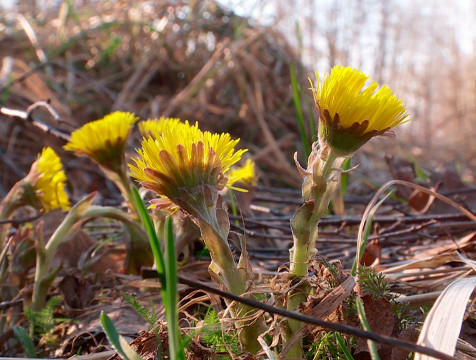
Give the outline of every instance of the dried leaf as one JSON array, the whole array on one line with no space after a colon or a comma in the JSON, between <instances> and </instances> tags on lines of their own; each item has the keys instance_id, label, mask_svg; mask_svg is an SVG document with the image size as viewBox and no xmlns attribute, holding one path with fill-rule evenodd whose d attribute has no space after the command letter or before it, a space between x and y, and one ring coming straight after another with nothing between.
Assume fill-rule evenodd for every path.
<instances>
[{"instance_id":1,"label":"dried leaf","mask_svg":"<svg viewBox=\"0 0 476 360\"><path fill-rule=\"evenodd\" d=\"M454 355L456 343L461 329L463 318L468 300L476 285L476 277L470 277L456 280L449 285L438 298L429 313L425 321L420 335L418 340L418 344L438 350L449 355ZM414 360L428 360L434 358L417 353Z\"/></svg>"},{"instance_id":2,"label":"dried leaf","mask_svg":"<svg viewBox=\"0 0 476 360\"><path fill-rule=\"evenodd\" d=\"M452 252L430 257L419 260L410 261L404 264L396 266L386 269L382 271L387 277L392 278L395 276L390 274L392 273L400 272L400 271L412 269L431 268L433 269L439 266L452 262L462 262L476 270L476 261L468 259L460 254L456 251ZM471 234L471 239L476 234Z\"/></svg>"},{"instance_id":3,"label":"dried leaf","mask_svg":"<svg viewBox=\"0 0 476 360\"><path fill-rule=\"evenodd\" d=\"M374 239L370 241L369 242L365 249L361 259L360 264L364 266L368 266L377 265L381 263L381 246L378 239Z\"/></svg>"},{"instance_id":4,"label":"dried leaf","mask_svg":"<svg viewBox=\"0 0 476 360\"><path fill-rule=\"evenodd\" d=\"M361 297L364 304L366 317L372 331L381 335L391 336L397 322L397 319L392 309L392 304L387 300L383 298L374 299L372 295L368 295ZM391 348L384 344L376 343L380 355L382 359L390 358L389 357L391 353ZM368 352L367 340L360 338L358 342L355 354L362 352Z\"/></svg>"}]
</instances>

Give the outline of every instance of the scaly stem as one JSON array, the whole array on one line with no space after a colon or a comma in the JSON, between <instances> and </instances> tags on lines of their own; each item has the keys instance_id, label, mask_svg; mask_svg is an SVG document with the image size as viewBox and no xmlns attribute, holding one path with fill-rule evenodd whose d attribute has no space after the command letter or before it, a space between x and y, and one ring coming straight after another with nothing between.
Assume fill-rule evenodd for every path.
<instances>
[{"instance_id":1,"label":"scaly stem","mask_svg":"<svg viewBox=\"0 0 476 360\"><path fill-rule=\"evenodd\" d=\"M246 290L246 277L240 273L235 263L230 249L225 239L220 236L219 232L204 221L199 221L198 224L203 238L209 250L212 261L209 268L212 278L219 283L223 284L227 291L236 295L242 295ZM255 323L249 324L241 322L236 323L236 327L243 327L238 334L240 342L244 350L255 354L262 348L256 338L264 331L264 322L259 318ZM236 319L250 315L255 309L246 305L238 304L230 310L232 317Z\"/></svg>"},{"instance_id":2,"label":"scaly stem","mask_svg":"<svg viewBox=\"0 0 476 360\"><path fill-rule=\"evenodd\" d=\"M218 275L222 283L227 290L236 295L242 295L246 290L245 280L241 276L234 262L232 253L225 239L222 238L217 230L204 221L199 220L198 223L203 239L210 253L212 263L210 266L213 272L213 276Z\"/></svg>"},{"instance_id":3,"label":"scaly stem","mask_svg":"<svg viewBox=\"0 0 476 360\"><path fill-rule=\"evenodd\" d=\"M296 213L291 221L291 227L293 231L294 245L290 252L291 274L297 277L303 277L307 275L307 271L308 261L315 255L315 244L318 234L318 229L317 225L320 219L327 210L330 199L335 189L335 183L332 179L336 171L341 165L344 159L337 157L331 150L325 159L321 159L321 163L314 170L319 173L310 175L316 178L322 179L324 186L316 186L313 192L313 198L304 204ZM318 151L317 156L319 161L322 154Z\"/></svg>"},{"instance_id":4,"label":"scaly stem","mask_svg":"<svg viewBox=\"0 0 476 360\"><path fill-rule=\"evenodd\" d=\"M325 156L322 151L318 151L315 155L315 162L309 165L308 171L312 169L312 185L310 189L310 198L296 213L291 221L291 226L293 233L294 244L290 252L290 272L295 278L295 282L300 281L307 276L308 267L308 263L314 256L316 252L315 246L318 236L318 222L327 210L331 198L336 188L336 183L333 179L336 172L340 167L344 159L338 156L329 150ZM289 293L287 299L287 310L291 311L295 311L302 302L306 301L310 291L309 282L305 281L301 285ZM284 338L289 341L301 326L301 322L294 320L288 320L288 328L284 333ZM302 340L293 346L285 356L287 359L302 358Z\"/></svg>"},{"instance_id":5,"label":"scaly stem","mask_svg":"<svg viewBox=\"0 0 476 360\"><path fill-rule=\"evenodd\" d=\"M182 201L186 202L191 217L200 229L202 237L209 250L212 261L209 267L210 274L214 280L232 294L241 295L247 291L247 282L246 271L240 271L234 261L233 256L227 241L230 227L227 211L220 207L221 201L216 190L203 187L199 187L189 192L184 192L181 197ZM238 333L239 339L243 349L255 355L261 348L257 338L264 330L265 325L261 318L252 323L249 323L237 321L236 326L241 328ZM231 314L233 318L238 320L243 317L252 314L255 310L249 306L238 304L231 309Z\"/></svg>"},{"instance_id":6,"label":"scaly stem","mask_svg":"<svg viewBox=\"0 0 476 360\"><path fill-rule=\"evenodd\" d=\"M74 229L74 226L80 221L95 197L95 193L89 195L80 201L74 206L70 210L53 234L45 246L41 231L38 236L37 241L37 260L35 274L35 279L32 298L32 311L40 311L44 306L48 288L55 276L55 272L50 273L50 269L51 261L59 245L68 238Z\"/></svg>"}]
</instances>

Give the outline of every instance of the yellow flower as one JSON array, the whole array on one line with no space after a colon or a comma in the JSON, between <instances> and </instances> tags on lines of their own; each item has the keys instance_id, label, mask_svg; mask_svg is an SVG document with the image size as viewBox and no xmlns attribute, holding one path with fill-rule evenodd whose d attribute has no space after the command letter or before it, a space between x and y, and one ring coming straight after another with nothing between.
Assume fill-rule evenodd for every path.
<instances>
[{"instance_id":1,"label":"yellow flower","mask_svg":"<svg viewBox=\"0 0 476 360\"><path fill-rule=\"evenodd\" d=\"M138 123L138 127L141 135L145 137L150 136L156 138L161 134L169 127L173 127L178 125L182 121L177 118L170 118L160 117L160 119L149 119Z\"/></svg>"},{"instance_id":2,"label":"yellow flower","mask_svg":"<svg viewBox=\"0 0 476 360\"><path fill-rule=\"evenodd\" d=\"M322 146L328 145L342 156L349 155L354 152L373 136L390 134L389 130L394 127L410 120L402 101L396 97L386 85L377 90L378 86L376 82L372 82L367 88L363 89L369 77L360 71L349 67L335 66L332 70L330 75L325 75L324 81L320 82L316 71L317 83L316 88L311 84L315 102L319 112L320 124L319 138Z\"/></svg>"},{"instance_id":3,"label":"yellow flower","mask_svg":"<svg viewBox=\"0 0 476 360\"><path fill-rule=\"evenodd\" d=\"M156 139L149 137L142 140L142 149L137 149L138 158L133 158L134 164L129 164L131 176L137 179L144 187L157 193L163 199L155 202L160 206L167 206L169 200L183 208L183 200L184 192L202 191L197 189L206 185L213 191L222 189L229 184L226 174L232 165L239 161L242 155L246 150L234 150L239 140L232 140L229 134L213 134L207 131L203 132L198 127L198 122L193 126L186 122L173 124L165 129Z\"/></svg>"},{"instance_id":4,"label":"yellow flower","mask_svg":"<svg viewBox=\"0 0 476 360\"><path fill-rule=\"evenodd\" d=\"M252 159L247 159L244 166L233 168L230 171L228 177L229 178L228 183L230 184L234 184L238 182L241 182L247 185L251 186L255 186L257 181L255 171L255 163Z\"/></svg>"},{"instance_id":5,"label":"yellow flower","mask_svg":"<svg viewBox=\"0 0 476 360\"><path fill-rule=\"evenodd\" d=\"M123 112L114 112L99 120L93 121L86 124L72 133L70 141L63 147L67 150L74 151L79 156L85 155L91 158L99 164L109 170L117 171L122 167L127 138L130 132L131 127L138 119L134 114Z\"/></svg>"},{"instance_id":6,"label":"yellow flower","mask_svg":"<svg viewBox=\"0 0 476 360\"><path fill-rule=\"evenodd\" d=\"M28 178L32 184L34 192L40 201L45 212L59 208L63 210L68 210L70 207L68 197L65 191L65 183L67 179L62 166L61 160L52 148L46 147L38 157L38 158L32 165Z\"/></svg>"}]
</instances>

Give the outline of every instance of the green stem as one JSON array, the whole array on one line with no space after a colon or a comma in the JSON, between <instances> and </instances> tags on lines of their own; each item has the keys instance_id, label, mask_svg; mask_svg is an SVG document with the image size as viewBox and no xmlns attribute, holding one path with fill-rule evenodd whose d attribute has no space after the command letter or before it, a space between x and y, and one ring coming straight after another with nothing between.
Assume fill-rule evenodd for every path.
<instances>
[{"instance_id":1,"label":"green stem","mask_svg":"<svg viewBox=\"0 0 476 360\"><path fill-rule=\"evenodd\" d=\"M50 268L52 259L55 254L57 249L71 234L75 229L77 224L83 221L98 217L103 217L117 220L122 222L131 232L131 236L136 236L145 237L145 233L142 230L139 224L132 220L127 214L120 210L112 207L90 206L94 196L90 195L81 201L73 207L51 237L46 245L39 241L37 245L37 262L32 300L32 310L37 311L41 310L45 303L47 291L54 277L55 273L50 273ZM142 263L146 264L144 258Z\"/></svg>"},{"instance_id":2,"label":"green stem","mask_svg":"<svg viewBox=\"0 0 476 360\"><path fill-rule=\"evenodd\" d=\"M302 208L297 211L291 222L291 226L293 231L294 243L290 258L291 265L290 270L293 275L298 277L302 277L306 276L308 262L313 256L315 252L314 248L318 233L318 223L327 210L330 199L336 188L332 178L344 159L339 157L331 151L327 154L327 159L323 160L322 168L318 169L319 173L313 175L325 179L325 186L322 190L317 192L312 200L313 206L311 202L307 202ZM316 154L319 158L320 153Z\"/></svg>"},{"instance_id":3,"label":"green stem","mask_svg":"<svg viewBox=\"0 0 476 360\"><path fill-rule=\"evenodd\" d=\"M197 223L200 229L203 239L209 250L212 261L209 269L212 276L216 281L224 285L225 289L235 295L242 295L246 290L246 277L241 275L233 259L233 256L225 238L221 235L219 230L202 220L198 220ZM251 324L240 322L235 323L237 327L242 327L238 334L240 342L244 350L255 354L262 348L256 338L263 332L264 322L260 319ZM249 315L255 310L247 305L237 304L231 311L232 317L236 319Z\"/></svg>"},{"instance_id":4,"label":"green stem","mask_svg":"<svg viewBox=\"0 0 476 360\"><path fill-rule=\"evenodd\" d=\"M131 215L135 221L141 223L141 221L135 198L133 194L131 181L128 176L125 168L121 168L120 170L116 171L112 171L105 168L101 167L102 170L106 175L118 188L121 194L126 201L128 208L131 213Z\"/></svg>"},{"instance_id":5,"label":"green stem","mask_svg":"<svg viewBox=\"0 0 476 360\"><path fill-rule=\"evenodd\" d=\"M290 272L295 278L295 282L299 281L307 276L308 267L308 263L314 256L316 251L315 246L318 236L318 223L327 210L331 198L336 188L336 184L333 178L336 172L340 167L344 159L338 156L330 149L325 158L320 150L316 155L316 161L319 161L318 166L310 165L313 172L318 172L312 174L313 179L312 198L303 205L296 213L291 221L291 226L293 233L294 244L290 252ZM311 289L307 281L303 281L302 285L290 292L287 297L287 310L291 311L295 311L302 302L306 301ZM284 333L285 339L289 340L300 328L302 324L296 320L288 320L288 327ZM293 346L285 356L286 359L298 358L302 357L302 340Z\"/></svg>"},{"instance_id":6,"label":"green stem","mask_svg":"<svg viewBox=\"0 0 476 360\"><path fill-rule=\"evenodd\" d=\"M41 202L38 199L30 182L25 178L16 183L5 197L0 204L0 219L5 220L9 220L17 209L23 206L28 205L34 206L38 209L42 208ZM8 243L7 239L8 231L10 227L10 223L0 224L0 251L6 254L6 247ZM0 262L0 283L3 283L7 274L9 263L9 259L7 256L3 256ZM0 291L0 300L5 300L2 291Z\"/></svg>"},{"instance_id":7,"label":"green stem","mask_svg":"<svg viewBox=\"0 0 476 360\"><path fill-rule=\"evenodd\" d=\"M138 229L132 225L130 219L143 228L144 225L139 214L139 208L134 195L133 194L133 185L128 176L124 165L122 164L115 172L104 167L101 167L102 170L111 181L117 186L126 202L129 210L129 221L123 221L130 235L126 242L127 251L127 255L125 263L125 268L128 273L135 274L139 274L142 266L151 266L153 263L153 256L151 252L150 243L145 233L142 229Z\"/></svg>"},{"instance_id":8,"label":"green stem","mask_svg":"<svg viewBox=\"0 0 476 360\"><path fill-rule=\"evenodd\" d=\"M95 192L84 198L71 208L69 212L55 231L46 245L44 245L41 232L38 236L37 243L37 260L35 274L35 279L32 298L32 311L40 311L44 306L48 288L52 280L52 274L49 272L52 258L55 254L58 247L62 242L66 240L71 233L75 224L79 222L84 214L88 209L92 202L95 196Z\"/></svg>"},{"instance_id":9,"label":"green stem","mask_svg":"<svg viewBox=\"0 0 476 360\"><path fill-rule=\"evenodd\" d=\"M10 192L3 200L0 206L0 220L8 220L13 214L15 210L21 206L17 204L8 199ZM9 223L5 223L0 225L0 245L2 250L7 242L7 238L8 230L10 225Z\"/></svg>"},{"instance_id":10,"label":"green stem","mask_svg":"<svg viewBox=\"0 0 476 360\"><path fill-rule=\"evenodd\" d=\"M204 242L209 250L212 261L210 268L213 273L219 276L222 283L227 290L236 295L242 295L246 290L246 285L244 280L241 276L234 262L232 253L225 239L223 239L218 230L214 229L211 225L204 221L198 219L198 223Z\"/></svg>"}]
</instances>

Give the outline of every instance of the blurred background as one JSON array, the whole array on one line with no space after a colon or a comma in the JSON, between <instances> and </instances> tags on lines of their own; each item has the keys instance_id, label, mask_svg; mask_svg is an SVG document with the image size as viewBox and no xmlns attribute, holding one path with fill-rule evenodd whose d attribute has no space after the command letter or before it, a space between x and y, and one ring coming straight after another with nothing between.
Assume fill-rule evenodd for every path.
<instances>
[{"instance_id":1,"label":"blurred background","mask_svg":"<svg viewBox=\"0 0 476 360\"><path fill-rule=\"evenodd\" d=\"M291 71L295 72L299 89L299 102L310 139L309 123L316 117L308 80L316 69L321 75L338 64L360 68L380 84L388 84L407 106L412 121L396 130L397 140L374 139L358 154L362 172L390 166L393 177L437 177L449 171L463 182L473 182L476 147L476 3L472 0L306 0L134 1L130 0L100 1L1 0L0 16L0 105L15 109L25 109L34 102L48 99L63 121L59 122L40 109L33 115L53 128L69 132L79 125L99 118L114 110L134 111L143 119L166 115L199 122L204 129L226 131L242 139L241 145L248 148L263 174L262 179L266 184L294 186L300 183L291 156L297 149L303 161L303 148L298 129L296 104L291 85ZM29 166L39 150L47 144L60 151L64 141L42 131L32 124L1 115L0 155L7 170L1 176L2 191L10 187ZM412 165L411 174L402 175L397 161ZM67 165L70 172L85 166L72 159ZM387 154L400 160L384 161Z\"/></svg>"}]
</instances>

